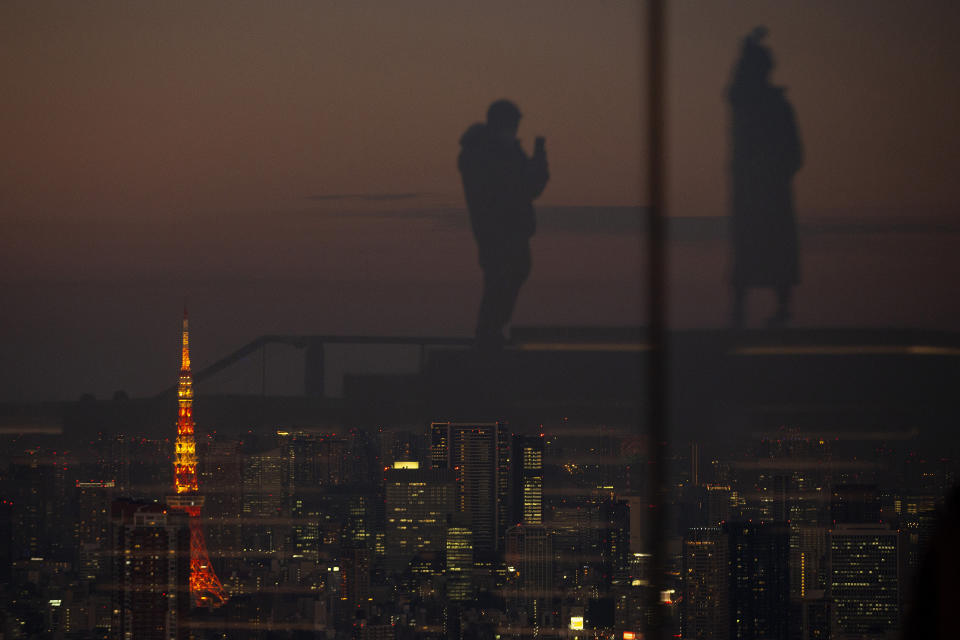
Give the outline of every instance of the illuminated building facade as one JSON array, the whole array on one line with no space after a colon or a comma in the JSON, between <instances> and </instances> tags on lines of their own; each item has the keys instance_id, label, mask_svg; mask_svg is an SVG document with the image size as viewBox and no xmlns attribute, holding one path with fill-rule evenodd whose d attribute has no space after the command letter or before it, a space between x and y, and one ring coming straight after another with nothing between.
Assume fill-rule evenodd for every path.
<instances>
[{"instance_id":1,"label":"illuminated building facade","mask_svg":"<svg viewBox=\"0 0 960 640\"><path fill-rule=\"evenodd\" d=\"M501 505L506 505L509 491L509 447L507 434L500 423L432 423L431 428L431 465L435 468L445 468L453 471L456 483L455 510L461 514L473 533L473 551L479 558L488 559L493 557L500 545L500 532L505 521L505 514L501 512Z\"/></svg>"},{"instance_id":2,"label":"illuminated building facade","mask_svg":"<svg viewBox=\"0 0 960 640\"><path fill-rule=\"evenodd\" d=\"M447 598L452 601L461 601L473 598L472 577L474 560L473 533L469 528L461 527L449 527L447 532L446 547L446 582Z\"/></svg>"},{"instance_id":3,"label":"illuminated building facade","mask_svg":"<svg viewBox=\"0 0 960 640\"><path fill-rule=\"evenodd\" d=\"M608 587L616 578L626 578L629 571L630 551L630 510L628 501L610 498L599 504L599 546L601 558L602 583Z\"/></svg>"},{"instance_id":4,"label":"illuminated building facade","mask_svg":"<svg viewBox=\"0 0 960 640\"><path fill-rule=\"evenodd\" d=\"M113 624L114 637L153 640L179 640L189 637L185 618L190 606L191 542L191 517L179 510L174 510L163 504L122 499L114 501L111 508L114 525L114 559Z\"/></svg>"},{"instance_id":5,"label":"illuminated building facade","mask_svg":"<svg viewBox=\"0 0 960 640\"><path fill-rule=\"evenodd\" d=\"M208 544L219 551L222 556L217 565L221 575L228 576L242 566L242 464L241 444L239 440L209 442L200 450L200 483L204 488L206 499L204 507L207 517L218 524L208 527L206 532Z\"/></svg>"},{"instance_id":6,"label":"illuminated building facade","mask_svg":"<svg viewBox=\"0 0 960 640\"><path fill-rule=\"evenodd\" d=\"M543 524L543 475L544 439L540 436L532 436L514 435L512 442L511 469L512 483L512 492L510 524L522 524L538 526Z\"/></svg>"},{"instance_id":7,"label":"illuminated building facade","mask_svg":"<svg viewBox=\"0 0 960 640\"><path fill-rule=\"evenodd\" d=\"M283 467L280 448L274 448L269 450L246 454L243 459L242 476L242 510L244 518L242 533L244 550L256 554L273 553L281 550L286 527L277 526L277 520L282 514L284 492L283 481Z\"/></svg>"},{"instance_id":8,"label":"illuminated building facade","mask_svg":"<svg viewBox=\"0 0 960 640\"><path fill-rule=\"evenodd\" d=\"M105 568L104 557L108 546L110 523L110 506L113 500L115 491L115 481L76 481L76 490L74 496L74 503L76 510L76 518L74 522L74 532L75 547L79 553L79 565L82 575L89 579L96 579Z\"/></svg>"},{"instance_id":9,"label":"illuminated building facade","mask_svg":"<svg viewBox=\"0 0 960 640\"><path fill-rule=\"evenodd\" d=\"M719 527L690 528L683 542L682 576L683 584L683 595L681 611L681 625L683 638L703 640L719 640L727 637L729 629L728 538Z\"/></svg>"},{"instance_id":10,"label":"illuminated building facade","mask_svg":"<svg viewBox=\"0 0 960 640\"><path fill-rule=\"evenodd\" d=\"M427 470L403 468L401 464L385 472L385 543L386 559L393 569L403 569L413 557L422 554L443 554L445 545L445 535L449 520L454 512L454 484L452 472L445 470Z\"/></svg>"},{"instance_id":11,"label":"illuminated building facade","mask_svg":"<svg viewBox=\"0 0 960 640\"><path fill-rule=\"evenodd\" d=\"M193 387L189 348L189 329L186 311L183 318L182 335L181 367L177 392L178 402L177 437L175 441L174 470L174 485L175 495L166 497L169 506L184 512L189 516L190 532L190 592L197 607L219 607L226 599L226 594L210 563L201 520L204 498L199 492L197 473L197 456L194 423L192 415Z\"/></svg>"},{"instance_id":12,"label":"illuminated building facade","mask_svg":"<svg viewBox=\"0 0 960 640\"><path fill-rule=\"evenodd\" d=\"M898 531L890 529L886 524L839 524L830 534L830 594L834 603L836 623L842 633L861 637L882 637L896 631L899 617Z\"/></svg>"},{"instance_id":13,"label":"illuminated building facade","mask_svg":"<svg viewBox=\"0 0 960 640\"><path fill-rule=\"evenodd\" d=\"M544 616L552 596L553 554L551 537L545 527L518 525L507 529L505 545L506 549L505 557L507 568L508 591L511 605L524 612L524 623L536 628L544 624Z\"/></svg>"},{"instance_id":14,"label":"illuminated building facade","mask_svg":"<svg viewBox=\"0 0 960 640\"><path fill-rule=\"evenodd\" d=\"M730 618L730 640L752 640L757 639L788 640L790 627L789 622L790 603L789 594L789 529L786 523L769 523L742 522L727 524L724 530L728 538Z\"/></svg>"},{"instance_id":15,"label":"illuminated building facade","mask_svg":"<svg viewBox=\"0 0 960 640\"><path fill-rule=\"evenodd\" d=\"M449 468L449 451L448 440L450 428L450 422L435 422L431 424L430 437L430 464L432 469L445 469Z\"/></svg>"}]
</instances>

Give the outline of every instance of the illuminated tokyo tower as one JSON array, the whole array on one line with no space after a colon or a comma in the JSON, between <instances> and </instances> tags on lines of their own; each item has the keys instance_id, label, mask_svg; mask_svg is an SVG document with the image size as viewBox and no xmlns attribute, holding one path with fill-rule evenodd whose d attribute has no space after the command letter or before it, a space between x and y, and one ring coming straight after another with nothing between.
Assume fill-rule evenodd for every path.
<instances>
[{"instance_id":1,"label":"illuminated tokyo tower","mask_svg":"<svg viewBox=\"0 0 960 640\"><path fill-rule=\"evenodd\" d=\"M200 607L218 607L225 602L227 595L210 562L202 526L201 515L204 499L198 489L196 446L192 413L193 387L189 353L189 337L187 313L185 308L184 313L182 335L182 360L178 388L178 402L177 437L175 443L174 472L174 486L176 494L165 499L170 507L184 511L189 515L191 566L189 584L194 605Z\"/></svg>"}]
</instances>

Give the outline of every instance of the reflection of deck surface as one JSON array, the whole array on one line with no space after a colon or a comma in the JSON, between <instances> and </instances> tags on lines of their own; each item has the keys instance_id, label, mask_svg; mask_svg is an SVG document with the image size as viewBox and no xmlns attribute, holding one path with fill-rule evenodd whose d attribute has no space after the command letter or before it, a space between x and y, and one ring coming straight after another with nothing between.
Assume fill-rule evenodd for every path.
<instances>
[{"instance_id":1,"label":"reflection of deck surface","mask_svg":"<svg viewBox=\"0 0 960 640\"><path fill-rule=\"evenodd\" d=\"M669 334L671 430L677 434L698 433L707 425L712 433L733 433L785 424L802 428L907 429L919 426L930 432L950 430L960 419L954 392L960 382L960 334L909 330L795 329L780 331L680 331ZM512 344L500 353L486 354L469 350L431 349L422 375L406 381L406 393L419 393L424 407L437 414L494 417L514 412L549 419L555 414L592 415L596 421L637 419L642 413L645 364L648 347L642 330L633 328L515 329ZM350 380L348 398L362 405L377 397L386 400L392 395L390 377L356 377Z\"/></svg>"},{"instance_id":2,"label":"reflection of deck surface","mask_svg":"<svg viewBox=\"0 0 960 640\"><path fill-rule=\"evenodd\" d=\"M288 397L198 395L197 404L206 428L236 429L271 424L350 424L357 425L424 424L434 419L475 420L508 419L515 423L546 424L566 417L591 424L636 424L643 416L647 346L643 330L635 328L515 328L512 343L500 352L485 353L474 350L469 339L418 337L263 336L209 367L211 375L274 341L301 348L323 360L323 344L404 344L419 347L421 371L407 374L346 374L341 398L324 398L317 394ZM787 425L810 431L828 429L920 431L937 438L952 437L960 418L960 404L954 400L960 380L960 333L901 330L831 329L791 329L783 331L692 330L669 333L669 413L672 438L730 435ZM99 402L108 422L167 425L171 396L162 395L155 398L129 401L129 417L121 417L117 403Z\"/></svg>"}]
</instances>

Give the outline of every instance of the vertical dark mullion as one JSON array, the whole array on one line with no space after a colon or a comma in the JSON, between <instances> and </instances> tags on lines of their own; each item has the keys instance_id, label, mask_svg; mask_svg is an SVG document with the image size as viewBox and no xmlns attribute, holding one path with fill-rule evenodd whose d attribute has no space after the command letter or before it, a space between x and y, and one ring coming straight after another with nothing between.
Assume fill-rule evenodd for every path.
<instances>
[{"instance_id":1,"label":"vertical dark mullion","mask_svg":"<svg viewBox=\"0 0 960 640\"><path fill-rule=\"evenodd\" d=\"M648 305L647 411L648 464L648 508L647 550L651 554L649 616L647 637L659 640L663 637L664 623L663 607L660 603L660 594L666 587L666 538L665 495L667 434L666 429L667 387L666 300L666 260L665 185L664 111L665 65L664 4L663 0L647 0L647 23L646 27L648 100L647 125L649 210L646 232Z\"/></svg>"}]
</instances>

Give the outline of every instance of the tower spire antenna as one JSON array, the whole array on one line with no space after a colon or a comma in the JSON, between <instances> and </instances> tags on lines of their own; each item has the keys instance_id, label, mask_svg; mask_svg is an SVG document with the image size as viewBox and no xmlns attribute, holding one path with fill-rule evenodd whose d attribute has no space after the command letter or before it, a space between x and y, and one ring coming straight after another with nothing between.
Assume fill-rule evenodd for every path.
<instances>
[{"instance_id":1,"label":"tower spire antenna","mask_svg":"<svg viewBox=\"0 0 960 640\"><path fill-rule=\"evenodd\" d=\"M192 376L190 372L191 368L189 350L189 327L186 303L184 303L184 314L182 324L182 346L181 369L180 390L184 392L184 372L186 374L190 397L192 401Z\"/></svg>"}]
</instances>

